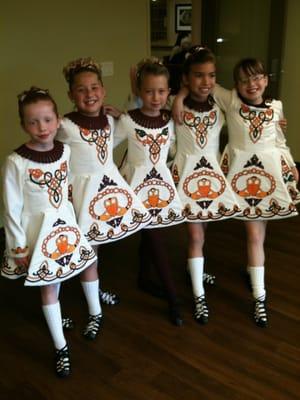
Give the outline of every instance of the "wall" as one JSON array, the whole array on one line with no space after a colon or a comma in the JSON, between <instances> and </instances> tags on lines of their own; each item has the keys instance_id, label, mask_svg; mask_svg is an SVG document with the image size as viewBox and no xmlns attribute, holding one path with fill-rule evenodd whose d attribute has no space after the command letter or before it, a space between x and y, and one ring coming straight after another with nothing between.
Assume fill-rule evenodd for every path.
<instances>
[{"instance_id":1,"label":"wall","mask_svg":"<svg viewBox=\"0 0 300 400\"><path fill-rule=\"evenodd\" d=\"M300 155L299 122L298 118L300 109L299 101L300 87L300 54L299 49L300 27L299 21L300 17L300 0L288 0L288 8L286 26L286 31L283 64L283 72L281 86L281 98L283 102L285 115L288 121L288 129L287 134L288 144L290 147L295 160L300 162Z\"/></svg>"},{"instance_id":2,"label":"wall","mask_svg":"<svg viewBox=\"0 0 300 400\"><path fill-rule=\"evenodd\" d=\"M49 88L56 101L62 114L71 110L71 105L67 97L67 88L62 73L62 67L69 61L78 57L91 56L100 62L112 61L114 65L114 75L103 79L108 93L106 101L119 107L123 106L129 91L129 68L131 64L150 54L149 17L149 0L133 0L129 1L117 0L91 0L87 3L55 0L45 3L35 0L29 0L22 2L13 0L2 3L0 21L0 44L2 51L0 69L1 73L0 120L0 164L13 149L25 141L26 137L19 126L17 114L17 94L32 85Z\"/></svg>"}]
</instances>

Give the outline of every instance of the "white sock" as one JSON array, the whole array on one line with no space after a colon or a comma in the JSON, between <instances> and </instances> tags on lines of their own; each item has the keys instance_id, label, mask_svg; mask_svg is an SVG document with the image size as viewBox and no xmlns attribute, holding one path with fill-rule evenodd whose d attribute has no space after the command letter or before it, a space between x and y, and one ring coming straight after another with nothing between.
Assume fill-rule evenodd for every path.
<instances>
[{"instance_id":1,"label":"white sock","mask_svg":"<svg viewBox=\"0 0 300 400\"><path fill-rule=\"evenodd\" d=\"M66 342L63 331L61 314L60 303L58 302L54 304L42 305L42 309L49 329L52 338L54 343L55 348L59 350L63 348L66 344Z\"/></svg>"},{"instance_id":2,"label":"white sock","mask_svg":"<svg viewBox=\"0 0 300 400\"><path fill-rule=\"evenodd\" d=\"M89 314L94 316L102 313L99 297L99 281L98 279L94 281L81 281L81 284L88 304Z\"/></svg>"},{"instance_id":3,"label":"white sock","mask_svg":"<svg viewBox=\"0 0 300 400\"><path fill-rule=\"evenodd\" d=\"M198 297L204 295L203 278L203 273L204 257L197 257L195 258L189 258L188 261L188 267L190 274L192 283L193 291L194 296Z\"/></svg>"},{"instance_id":4,"label":"white sock","mask_svg":"<svg viewBox=\"0 0 300 400\"><path fill-rule=\"evenodd\" d=\"M266 293L265 289L264 280L264 270L265 272L264 266L256 266L254 267L247 267L247 270L250 276L250 279L253 293L253 297L256 299L260 298L261 300L265 300Z\"/></svg>"}]
</instances>

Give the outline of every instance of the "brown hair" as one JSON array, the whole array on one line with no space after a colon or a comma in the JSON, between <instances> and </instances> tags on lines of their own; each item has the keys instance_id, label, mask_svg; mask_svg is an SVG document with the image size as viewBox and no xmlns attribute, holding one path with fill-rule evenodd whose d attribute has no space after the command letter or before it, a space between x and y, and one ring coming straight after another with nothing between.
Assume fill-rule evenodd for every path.
<instances>
[{"instance_id":1,"label":"brown hair","mask_svg":"<svg viewBox=\"0 0 300 400\"><path fill-rule=\"evenodd\" d=\"M150 75L160 76L162 75L166 77L168 81L170 77L169 72L167 68L163 63L163 62L158 59L153 57L154 58L145 59L141 60L137 65L136 78L136 85L138 89L141 89L143 78L144 80L145 76Z\"/></svg>"},{"instance_id":2,"label":"brown hair","mask_svg":"<svg viewBox=\"0 0 300 400\"><path fill-rule=\"evenodd\" d=\"M51 102L53 106L53 110L57 117L58 119L59 117L58 110L56 102L54 100L47 89L43 89L33 86L28 90L24 91L17 96L18 98L18 111L20 119L21 125L25 124L24 123L24 109L26 105L32 104L36 103L40 101L47 101Z\"/></svg>"},{"instance_id":3,"label":"brown hair","mask_svg":"<svg viewBox=\"0 0 300 400\"><path fill-rule=\"evenodd\" d=\"M63 69L63 73L67 82L68 82L69 88L70 89L71 89L76 75L82 72L94 72L97 76L102 85L102 77L101 66L95 61L90 57L86 57L88 58L79 58L68 63Z\"/></svg>"},{"instance_id":4,"label":"brown hair","mask_svg":"<svg viewBox=\"0 0 300 400\"><path fill-rule=\"evenodd\" d=\"M192 65L197 64L212 63L216 66L216 58L214 54L209 48L200 46L201 45L197 45L189 49L189 50L186 54L186 59L183 66L183 74L188 75L189 72Z\"/></svg>"},{"instance_id":5,"label":"brown hair","mask_svg":"<svg viewBox=\"0 0 300 400\"><path fill-rule=\"evenodd\" d=\"M233 78L236 85L239 82L240 78L240 73L241 71L248 77L252 75L261 74L265 76L267 75L264 64L260 60L253 58L247 58L240 60L235 66L233 70Z\"/></svg>"}]
</instances>

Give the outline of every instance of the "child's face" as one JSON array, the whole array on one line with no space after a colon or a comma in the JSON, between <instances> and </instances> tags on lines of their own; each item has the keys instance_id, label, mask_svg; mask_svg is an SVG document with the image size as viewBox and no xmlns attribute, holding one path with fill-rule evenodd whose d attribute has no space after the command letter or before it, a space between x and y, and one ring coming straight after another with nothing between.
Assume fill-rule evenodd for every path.
<instances>
[{"instance_id":1,"label":"child's face","mask_svg":"<svg viewBox=\"0 0 300 400\"><path fill-rule=\"evenodd\" d=\"M166 104L169 93L168 80L165 75L154 75L150 74L145 76L142 80L141 87L139 90L139 95L143 102L141 110L145 114L149 116L156 116L160 115L160 111Z\"/></svg>"},{"instance_id":2,"label":"child's face","mask_svg":"<svg viewBox=\"0 0 300 400\"><path fill-rule=\"evenodd\" d=\"M78 111L82 114L86 116L93 117L98 116L104 100L105 94L105 90L98 78L97 73L85 71L78 74L74 77L74 81L71 89L69 93L69 96L72 101L74 101Z\"/></svg>"},{"instance_id":3,"label":"child's face","mask_svg":"<svg viewBox=\"0 0 300 400\"><path fill-rule=\"evenodd\" d=\"M236 85L237 90L239 94L251 104L256 105L263 103L263 95L266 88L268 84L268 79L266 75L260 74L247 75L241 70L239 73L239 79Z\"/></svg>"},{"instance_id":4,"label":"child's face","mask_svg":"<svg viewBox=\"0 0 300 400\"><path fill-rule=\"evenodd\" d=\"M184 82L189 88L191 97L196 101L203 102L207 100L208 95L210 95L215 85L216 81L216 69L215 64L210 62L194 64L191 66L188 74L183 76Z\"/></svg>"},{"instance_id":5,"label":"child's face","mask_svg":"<svg viewBox=\"0 0 300 400\"><path fill-rule=\"evenodd\" d=\"M53 105L51 101L45 100L41 100L37 102L25 105L23 111L23 121L22 125L24 129L31 139L29 143L33 145L34 149L40 151L45 151L53 149L53 142L57 132L60 123L59 119L54 111Z\"/></svg>"}]
</instances>

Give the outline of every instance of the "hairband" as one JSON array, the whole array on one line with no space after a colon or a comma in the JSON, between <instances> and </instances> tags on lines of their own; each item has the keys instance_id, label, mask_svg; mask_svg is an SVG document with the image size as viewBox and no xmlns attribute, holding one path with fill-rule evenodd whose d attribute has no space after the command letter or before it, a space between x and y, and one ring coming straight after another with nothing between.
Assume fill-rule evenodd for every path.
<instances>
[{"instance_id":1,"label":"hairband","mask_svg":"<svg viewBox=\"0 0 300 400\"><path fill-rule=\"evenodd\" d=\"M101 66L90 57L86 57L88 58L80 58L70 62L63 68L63 73L67 82L69 82L72 76L78 71L82 69L91 70L92 72L96 72L97 74L101 75Z\"/></svg>"},{"instance_id":2,"label":"hairband","mask_svg":"<svg viewBox=\"0 0 300 400\"><path fill-rule=\"evenodd\" d=\"M17 96L19 102L23 102L29 95L37 94L48 95L49 97L49 92L47 89L43 89L35 87L31 87L29 90L25 91L24 91Z\"/></svg>"},{"instance_id":3,"label":"hairband","mask_svg":"<svg viewBox=\"0 0 300 400\"><path fill-rule=\"evenodd\" d=\"M208 48L200 45L196 45L198 46L195 46L189 49L189 50L185 55L185 59L186 59L198 53L203 50L208 50Z\"/></svg>"}]
</instances>

